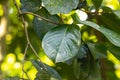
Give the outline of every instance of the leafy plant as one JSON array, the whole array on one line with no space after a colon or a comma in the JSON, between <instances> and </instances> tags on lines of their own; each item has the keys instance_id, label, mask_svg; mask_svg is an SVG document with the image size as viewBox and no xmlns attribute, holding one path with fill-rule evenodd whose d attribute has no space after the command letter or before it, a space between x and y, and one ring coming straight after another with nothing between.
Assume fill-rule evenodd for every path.
<instances>
[{"instance_id":1,"label":"leafy plant","mask_svg":"<svg viewBox=\"0 0 120 80\"><path fill-rule=\"evenodd\" d=\"M105 6L104 4L102 5L103 0L91 0L92 2L92 7L88 5L88 1L84 0L20 0L21 2L21 8L19 8L15 0L14 1L17 9L21 19L24 26L27 39L27 44L26 49L24 55L26 55L27 48L30 47L39 60L39 57L32 44L29 39L29 36L27 32L27 28L25 24L24 18L25 14L29 14L34 16L33 23L34 30L37 34L41 42L40 43L44 52L48 57L50 59L56 64L56 67L59 63L63 63L69 65L70 69L68 67L69 71L71 71L74 78L71 80L102 80L102 78L100 72L100 68L103 66L99 63L102 59L107 57L107 53L108 51L112 53L116 58L120 59L120 30L119 26L120 16L120 11L118 10L113 10ZM65 77L61 76L63 72L61 72L55 68L54 69L51 67L45 64L40 61L35 60L31 60L32 64L34 65L38 72L37 72L35 80L52 80L53 77L56 80L61 80ZM78 13L80 11L84 12L87 16L88 16L86 20L83 21L79 19L83 16ZM84 32L86 32L90 34L87 38L84 36ZM96 41L90 37L90 36L94 36L96 37ZM93 13L92 10L96 10ZM64 22L67 20L69 22ZM115 18L111 17L110 16L115 16L113 17ZM64 67L61 69L64 69L65 65ZM102 10L101 12L99 11ZM66 79L69 80L71 79Z\"/></svg>"}]
</instances>

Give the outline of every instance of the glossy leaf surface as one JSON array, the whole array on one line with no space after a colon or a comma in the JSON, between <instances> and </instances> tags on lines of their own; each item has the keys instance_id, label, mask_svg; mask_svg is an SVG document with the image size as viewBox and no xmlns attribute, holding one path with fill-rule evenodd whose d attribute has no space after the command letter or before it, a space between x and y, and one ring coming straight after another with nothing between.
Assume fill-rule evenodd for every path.
<instances>
[{"instance_id":1,"label":"glossy leaf surface","mask_svg":"<svg viewBox=\"0 0 120 80\"><path fill-rule=\"evenodd\" d=\"M102 3L103 0L91 0L96 8L98 9Z\"/></svg>"},{"instance_id":2,"label":"glossy leaf surface","mask_svg":"<svg viewBox=\"0 0 120 80\"><path fill-rule=\"evenodd\" d=\"M43 36L48 32L48 31L56 26L55 24L48 22L37 17L35 17L33 21L34 29L37 34L42 41ZM57 23L61 22L61 19L56 15L50 15L50 14L45 8L41 8L40 10L35 13L43 17L48 19Z\"/></svg>"},{"instance_id":3,"label":"glossy leaf surface","mask_svg":"<svg viewBox=\"0 0 120 80\"><path fill-rule=\"evenodd\" d=\"M87 43L88 46L90 50L92 55L93 55L94 59L106 58L107 56L106 55L106 51L107 51L105 46L101 44L99 44Z\"/></svg>"},{"instance_id":4,"label":"glossy leaf surface","mask_svg":"<svg viewBox=\"0 0 120 80\"><path fill-rule=\"evenodd\" d=\"M45 7L51 14L64 13L69 13L71 10L76 8L79 2L79 0L68 0L70 1L66 0L42 0L43 3Z\"/></svg>"},{"instance_id":5,"label":"glossy leaf surface","mask_svg":"<svg viewBox=\"0 0 120 80\"><path fill-rule=\"evenodd\" d=\"M52 29L47 33L43 39L42 44L42 46L44 50L48 57L55 61L56 62L61 62L66 61L74 57L77 53L78 52L81 41L81 35L79 29L79 27L75 25L61 25L59 26L58 26Z\"/></svg>"},{"instance_id":6,"label":"glossy leaf surface","mask_svg":"<svg viewBox=\"0 0 120 80\"><path fill-rule=\"evenodd\" d=\"M42 1L41 3L41 0L21 0L22 5L21 10L24 12L34 12L40 9Z\"/></svg>"},{"instance_id":7,"label":"glossy leaf surface","mask_svg":"<svg viewBox=\"0 0 120 80\"><path fill-rule=\"evenodd\" d=\"M61 80L61 79L60 75L55 71L57 70L55 70L51 67L47 66L49 65L44 64L44 67L43 64L40 62L35 60L31 60L32 63L38 71L38 72L42 72L44 74L46 74L45 79L47 75L48 77L50 75L54 77L59 80ZM40 73L36 74L39 75ZM45 66L46 70L44 68Z\"/></svg>"}]
</instances>

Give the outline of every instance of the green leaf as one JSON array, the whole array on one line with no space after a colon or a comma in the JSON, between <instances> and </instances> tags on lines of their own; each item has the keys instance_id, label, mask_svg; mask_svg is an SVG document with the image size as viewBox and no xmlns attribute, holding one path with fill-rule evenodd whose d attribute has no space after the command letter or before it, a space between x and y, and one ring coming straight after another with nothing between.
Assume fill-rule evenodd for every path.
<instances>
[{"instance_id":1,"label":"green leaf","mask_svg":"<svg viewBox=\"0 0 120 80\"><path fill-rule=\"evenodd\" d=\"M76 60L74 60L74 73L77 79L81 78L80 77L80 71L81 63Z\"/></svg>"},{"instance_id":2,"label":"green leaf","mask_svg":"<svg viewBox=\"0 0 120 80\"><path fill-rule=\"evenodd\" d=\"M40 9L41 5L41 0L20 0L22 4L21 10L24 12L34 12Z\"/></svg>"},{"instance_id":3,"label":"green leaf","mask_svg":"<svg viewBox=\"0 0 120 80\"><path fill-rule=\"evenodd\" d=\"M91 0L96 8L98 9L101 5L103 1L104 0Z\"/></svg>"},{"instance_id":4,"label":"green leaf","mask_svg":"<svg viewBox=\"0 0 120 80\"><path fill-rule=\"evenodd\" d=\"M81 59L87 57L86 55L87 53L87 49L85 44L81 44L81 45L78 52L77 57L77 58Z\"/></svg>"},{"instance_id":5,"label":"green leaf","mask_svg":"<svg viewBox=\"0 0 120 80\"><path fill-rule=\"evenodd\" d=\"M118 59L120 60L120 47L117 47L109 43L107 45L107 49Z\"/></svg>"},{"instance_id":6,"label":"green leaf","mask_svg":"<svg viewBox=\"0 0 120 80\"><path fill-rule=\"evenodd\" d=\"M73 25L74 24L70 25L61 25L56 27L52 29L47 33L43 39L42 44L42 46L44 50L48 57L52 59L53 60L55 60L55 62L61 62L66 61L74 57L78 52L80 46L81 40L81 36L79 28L77 25Z\"/></svg>"},{"instance_id":7,"label":"green leaf","mask_svg":"<svg viewBox=\"0 0 120 80\"><path fill-rule=\"evenodd\" d=\"M104 45L100 44L87 43L88 46L90 50L92 55L93 55L94 59L97 59L106 58L106 47Z\"/></svg>"},{"instance_id":8,"label":"green leaf","mask_svg":"<svg viewBox=\"0 0 120 80\"><path fill-rule=\"evenodd\" d=\"M48 22L37 17L35 17L33 21L34 29L40 39L42 40L43 36L51 29L55 27L56 25ZM58 23L62 22L62 21L58 15L50 15L48 11L44 8L41 8L40 10L35 13L45 18L55 22L59 22Z\"/></svg>"},{"instance_id":9,"label":"green leaf","mask_svg":"<svg viewBox=\"0 0 120 80\"><path fill-rule=\"evenodd\" d=\"M85 77L86 79L89 74L89 62L90 62L88 58L82 58L84 59L76 60L74 62L74 75L75 75L77 79L84 80L85 80Z\"/></svg>"},{"instance_id":10,"label":"green leaf","mask_svg":"<svg viewBox=\"0 0 120 80\"><path fill-rule=\"evenodd\" d=\"M100 69L99 62L96 61L92 58L90 62L89 67L90 71L89 69L89 74L87 78L84 80L103 80L101 78Z\"/></svg>"},{"instance_id":11,"label":"green leaf","mask_svg":"<svg viewBox=\"0 0 120 80\"><path fill-rule=\"evenodd\" d=\"M79 2L79 0L68 0L70 1L66 0L56 0L58 1L54 0L42 0L43 3L45 7L51 14L64 13L69 13L71 10L76 8Z\"/></svg>"},{"instance_id":12,"label":"green leaf","mask_svg":"<svg viewBox=\"0 0 120 80\"><path fill-rule=\"evenodd\" d=\"M91 27L101 32L111 43L119 47L120 47L120 34L117 33L111 30L104 27L100 26L93 22L89 21L81 21L77 15L78 14L73 14L75 15L72 15L74 22L80 24L81 23Z\"/></svg>"},{"instance_id":13,"label":"green leaf","mask_svg":"<svg viewBox=\"0 0 120 80\"><path fill-rule=\"evenodd\" d=\"M55 70L51 67L45 64L44 65L43 67L43 64L40 62L35 60L31 60L32 63L38 71L39 72L43 71L41 72L44 74L46 74L46 76L50 75L58 79L59 80L61 80L61 78L59 74L58 74L56 70ZM48 70L46 72L44 69L44 67ZM36 74L39 75L39 74L40 73Z\"/></svg>"},{"instance_id":14,"label":"green leaf","mask_svg":"<svg viewBox=\"0 0 120 80\"><path fill-rule=\"evenodd\" d=\"M42 71L38 71L40 72L37 72L35 80L50 80L50 75L46 72Z\"/></svg>"},{"instance_id":15,"label":"green leaf","mask_svg":"<svg viewBox=\"0 0 120 80\"><path fill-rule=\"evenodd\" d=\"M117 17L119 16L117 16L112 12L109 12L105 13L100 16L99 15L99 19L101 23L101 24L110 29L118 33L120 33L120 26L119 28L120 22L120 18Z\"/></svg>"},{"instance_id":16,"label":"green leaf","mask_svg":"<svg viewBox=\"0 0 120 80\"><path fill-rule=\"evenodd\" d=\"M109 13L113 12L111 8L106 6L104 6L102 7L103 11L103 12L108 13Z\"/></svg>"}]
</instances>

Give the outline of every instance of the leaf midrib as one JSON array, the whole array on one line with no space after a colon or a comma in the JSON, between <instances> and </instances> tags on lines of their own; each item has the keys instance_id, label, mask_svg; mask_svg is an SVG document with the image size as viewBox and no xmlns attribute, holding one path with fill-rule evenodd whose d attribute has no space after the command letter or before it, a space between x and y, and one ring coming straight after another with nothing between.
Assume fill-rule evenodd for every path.
<instances>
[{"instance_id":1,"label":"leaf midrib","mask_svg":"<svg viewBox=\"0 0 120 80\"><path fill-rule=\"evenodd\" d=\"M58 49L57 54L58 54L61 48L61 44L62 45L65 38L66 32L67 34L68 27L68 25L65 31L61 42ZM57 60L57 56L56 54L56 58Z\"/></svg>"}]
</instances>

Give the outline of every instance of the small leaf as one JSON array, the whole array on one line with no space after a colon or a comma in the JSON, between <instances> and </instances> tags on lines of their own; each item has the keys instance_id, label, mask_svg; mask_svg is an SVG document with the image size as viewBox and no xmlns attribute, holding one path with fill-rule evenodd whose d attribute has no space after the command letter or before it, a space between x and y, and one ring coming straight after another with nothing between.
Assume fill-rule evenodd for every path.
<instances>
[{"instance_id":1,"label":"small leaf","mask_svg":"<svg viewBox=\"0 0 120 80\"><path fill-rule=\"evenodd\" d=\"M81 78L80 77L80 69L81 63L76 60L74 60L74 73L77 79Z\"/></svg>"},{"instance_id":2,"label":"small leaf","mask_svg":"<svg viewBox=\"0 0 120 80\"><path fill-rule=\"evenodd\" d=\"M92 55L93 55L94 59L106 58L106 47L104 45L100 44L87 43L88 46L90 50Z\"/></svg>"},{"instance_id":3,"label":"small leaf","mask_svg":"<svg viewBox=\"0 0 120 80\"><path fill-rule=\"evenodd\" d=\"M89 21L82 21L78 18L77 14L73 14L75 15L72 15L74 22L80 24L81 23L91 27L101 32L110 42L116 46L120 47L120 34L117 33L111 30L104 27L100 26L93 22Z\"/></svg>"},{"instance_id":4,"label":"small leaf","mask_svg":"<svg viewBox=\"0 0 120 80\"><path fill-rule=\"evenodd\" d=\"M55 27L56 25L48 22L39 18L35 17L33 21L34 29L40 39L42 40L42 39L47 32L51 29ZM58 22L59 23L63 21L57 16L59 15L50 15L48 11L44 8L41 8L40 10L35 13L37 14L52 21Z\"/></svg>"},{"instance_id":5,"label":"small leaf","mask_svg":"<svg viewBox=\"0 0 120 80\"><path fill-rule=\"evenodd\" d=\"M35 60L31 60L32 63L38 71L39 72L43 71L41 72L47 75L46 76L50 75L58 79L59 80L61 80L61 78L59 74L58 74L56 70L55 70L51 67L45 64L44 65L43 67L43 64L40 62ZM44 67L48 70L46 72L44 69ZM38 74L39 76L39 73Z\"/></svg>"},{"instance_id":6,"label":"small leaf","mask_svg":"<svg viewBox=\"0 0 120 80\"><path fill-rule=\"evenodd\" d=\"M73 25L74 24L70 25L61 25L56 27L52 29L47 33L43 39L42 44L42 46L44 50L48 57L52 59L53 60L55 60L55 62L61 62L66 61L74 57L78 52L80 46L81 40L81 36L79 28L77 25Z\"/></svg>"},{"instance_id":7,"label":"small leaf","mask_svg":"<svg viewBox=\"0 0 120 80\"><path fill-rule=\"evenodd\" d=\"M20 0L22 4L21 10L24 12L34 12L40 9L41 5L41 0Z\"/></svg>"},{"instance_id":8,"label":"small leaf","mask_svg":"<svg viewBox=\"0 0 120 80\"><path fill-rule=\"evenodd\" d=\"M118 59L120 60L120 47L117 47L109 43L107 45L107 49Z\"/></svg>"},{"instance_id":9,"label":"small leaf","mask_svg":"<svg viewBox=\"0 0 120 80\"><path fill-rule=\"evenodd\" d=\"M97 9L99 8L103 1L104 0L91 0Z\"/></svg>"},{"instance_id":10,"label":"small leaf","mask_svg":"<svg viewBox=\"0 0 120 80\"><path fill-rule=\"evenodd\" d=\"M38 71L40 72L37 72L35 80L50 80L50 75L46 72L42 71Z\"/></svg>"},{"instance_id":11,"label":"small leaf","mask_svg":"<svg viewBox=\"0 0 120 80\"><path fill-rule=\"evenodd\" d=\"M87 57L86 55L87 53L87 49L85 44L81 44L80 48L77 55L77 58L81 59Z\"/></svg>"},{"instance_id":12,"label":"small leaf","mask_svg":"<svg viewBox=\"0 0 120 80\"><path fill-rule=\"evenodd\" d=\"M71 10L76 8L79 2L79 0L68 0L70 1L66 0L56 0L58 1L54 0L42 0L43 3L45 7L51 14L64 13L69 13Z\"/></svg>"}]
</instances>

